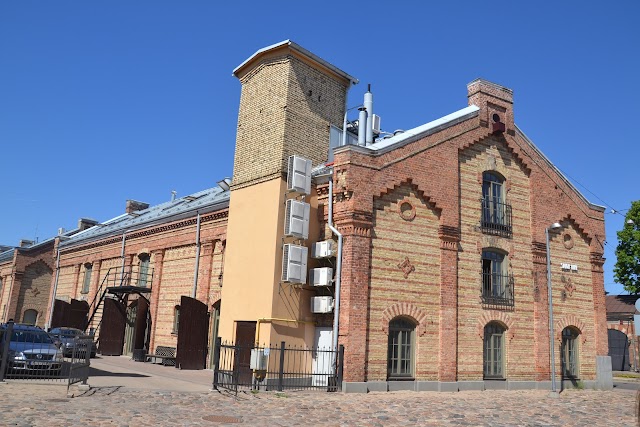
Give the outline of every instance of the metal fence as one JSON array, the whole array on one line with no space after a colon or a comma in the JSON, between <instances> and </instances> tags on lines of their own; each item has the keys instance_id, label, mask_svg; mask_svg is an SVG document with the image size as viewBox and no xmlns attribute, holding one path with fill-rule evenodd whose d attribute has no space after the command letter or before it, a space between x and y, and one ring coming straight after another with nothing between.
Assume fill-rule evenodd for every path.
<instances>
[{"instance_id":1,"label":"metal fence","mask_svg":"<svg viewBox=\"0 0 640 427\"><path fill-rule=\"evenodd\" d=\"M214 351L214 370L213 389L223 389L236 393L240 390L263 390L267 391L302 390L336 391L341 390L344 349L341 345L337 351L329 348L300 348L288 346L283 341L279 345L261 346L224 343L218 338Z\"/></svg>"},{"instance_id":2,"label":"metal fence","mask_svg":"<svg viewBox=\"0 0 640 427\"><path fill-rule=\"evenodd\" d=\"M49 334L40 328L34 326L9 323L0 325L0 381L11 380L18 380L38 382L55 382L70 385L81 381L86 383L88 377L92 343L93 339L89 337L75 337L70 357L65 357L64 352Z\"/></svg>"}]
</instances>

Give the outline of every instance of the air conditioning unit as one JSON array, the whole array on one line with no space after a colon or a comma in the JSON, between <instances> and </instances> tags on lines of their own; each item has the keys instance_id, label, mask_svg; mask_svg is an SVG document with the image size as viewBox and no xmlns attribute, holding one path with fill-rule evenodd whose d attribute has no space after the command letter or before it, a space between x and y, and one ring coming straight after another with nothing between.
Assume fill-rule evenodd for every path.
<instances>
[{"instance_id":1,"label":"air conditioning unit","mask_svg":"<svg viewBox=\"0 0 640 427\"><path fill-rule=\"evenodd\" d=\"M250 366L250 370L267 370L268 362L268 355L266 355L264 349L259 349L253 348L255 349L251 349Z\"/></svg>"},{"instance_id":2,"label":"air conditioning unit","mask_svg":"<svg viewBox=\"0 0 640 427\"><path fill-rule=\"evenodd\" d=\"M333 301L333 297L329 296L319 296L311 298L311 312L319 314L322 313L330 313L333 309L334 302Z\"/></svg>"},{"instance_id":3,"label":"air conditioning unit","mask_svg":"<svg viewBox=\"0 0 640 427\"><path fill-rule=\"evenodd\" d=\"M292 199L286 200L285 225L285 235L306 239L308 238L309 226L310 204Z\"/></svg>"},{"instance_id":4,"label":"air conditioning unit","mask_svg":"<svg viewBox=\"0 0 640 427\"><path fill-rule=\"evenodd\" d=\"M311 174L312 164L311 160L296 156L290 156L288 160L288 164L287 187L288 191L301 193L306 195L310 194L311 188Z\"/></svg>"},{"instance_id":5,"label":"air conditioning unit","mask_svg":"<svg viewBox=\"0 0 640 427\"><path fill-rule=\"evenodd\" d=\"M309 284L313 286L330 286L333 281L333 269L329 267L324 267L322 268L315 268L310 270Z\"/></svg>"},{"instance_id":6,"label":"air conditioning unit","mask_svg":"<svg viewBox=\"0 0 640 427\"><path fill-rule=\"evenodd\" d=\"M304 284L306 283L307 263L308 250L307 247L291 244L285 244L283 250L282 281L286 282Z\"/></svg>"},{"instance_id":7,"label":"air conditioning unit","mask_svg":"<svg viewBox=\"0 0 640 427\"><path fill-rule=\"evenodd\" d=\"M312 244L311 257L315 259L319 259L333 257L336 255L336 243L332 240L324 240L326 241L317 242Z\"/></svg>"}]
</instances>

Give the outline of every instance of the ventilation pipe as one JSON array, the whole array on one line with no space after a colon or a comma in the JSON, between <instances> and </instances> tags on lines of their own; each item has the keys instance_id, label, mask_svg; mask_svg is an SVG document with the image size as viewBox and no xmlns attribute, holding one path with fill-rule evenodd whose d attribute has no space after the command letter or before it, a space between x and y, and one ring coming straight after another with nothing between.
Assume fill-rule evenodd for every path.
<instances>
[{"instance_id":1,"label":"ventilation pipe","mask_svg":"<svg viewBox=\"0 0 640 427\"><path fill-rule=\"evenodd\" d=\"M197 214L196 245L195 263L194 280L191 297L195 299L196 297L198 277L199 263L200 251L201 247L200 240L201 218L199 211Z\"/></svg>"},{"instance_id":2,"label":"ventilation pipe","mask_svg":"<svg viewBox=\"0 0 640 427\"><path fill-rule=\"evenodd\" d=\"M330 229L338 238L338 250L336 264L335 289L334 316L332 339L332 347L336 352L338 349L338 337L339 325L340 303L341 275L342 252L343 248L343 235L334 227L333 220L333 176L331 176L329 180L329 200L328 223ZM332 368L336 369L336 364L334 363Z\"/></svg>"},{"instance_id":3,"label":"ventilation pipe","mask_svg":"<svg viewBox=\"0 0 640 427\"><path fill-rule=\"evenodd\" d=\"M358 146L366 146L366 139L367 117L367 112L365 107L360 107L359 110L358 133Z\"/></svg>"},{"instance_id":4,"label":"ventilation pipe","mask_svg":"<svg viewBox=\"0 0 640 427\"><path fill-rule=\"evenodd\" d=\"M373 96L370 90L371 88L371 84L368 84L368 89L364 96L364 107L366 111L368 118L366 125L366 144L369 145L373 143Z\"/></svg>"}]
</instances>

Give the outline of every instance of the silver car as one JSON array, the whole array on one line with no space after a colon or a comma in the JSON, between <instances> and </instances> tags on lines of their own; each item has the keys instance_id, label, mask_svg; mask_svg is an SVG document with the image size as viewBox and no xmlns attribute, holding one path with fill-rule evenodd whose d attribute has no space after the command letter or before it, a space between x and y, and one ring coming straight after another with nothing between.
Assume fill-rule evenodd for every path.
<instances>
[{"instance_id":1,"label":"silver car","mask_svg":"<svg viewBox=\"0 0 640 427\"><path fill-rule=\"evenodd\" d=\"M15 324L10 339L7 361L7 369L15 373L18 372L28 373L34 371L46 371L52 374L58 374L61 370L64 359L63 353L53 342L50 336L44 331L37 327L27 325ZM6 324L0 327L0 335L4 335L7 329Z\"/></svg>"},{"instance_id":2,"label":"silver car","mask_svg":"<svg viewBox=\"0 0 640 427\"><path fill-rule=\"evenodd\" d=\"M69 327L59 327L48 330L54 341L63 352L65 356L70 357L73 353L74 348L78 344L78 348L75 348L76 351L76 355L80 355L85 354L88 346L85 340L78 342L75 338L92 338L86 335L82 330ZM95 341L92 341L91 345L90 354L92 358L96 356L97 348Z\"/></svg>"}]
</instances>

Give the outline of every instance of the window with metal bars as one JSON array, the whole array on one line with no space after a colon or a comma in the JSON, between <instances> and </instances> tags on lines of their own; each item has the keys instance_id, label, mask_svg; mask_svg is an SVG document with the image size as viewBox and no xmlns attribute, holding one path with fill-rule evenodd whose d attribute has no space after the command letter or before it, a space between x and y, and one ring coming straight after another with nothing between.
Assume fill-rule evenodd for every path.
<instances>
[{"instance_id":1,"label":"window with metal bars","mask_svg":"<svg viewBox=\"0 0 640 427\"><path fill-rule=\"evenodd\" d=\"M414 346L415 336L415 323L405 318L400 317L392 320L389 324L388 351L388 379L409 379L414 377L414 358L415 350Z\"/></svg>"},{"instance_id":2,"label":"window with metal bars","mask_svg":"<svg viewBox=\"0 0 640 427\"><path fill-rule=\"evenodd\" d=\"M561 358L563 377L572 379L579 378L578 339L579 333L575 328L569 327L565 327L562 332Z\"/></svg>"},{"instance_id":3,"label":"window with metal bars","mask_svg":"<svg viewBox=\"0 0 640 427\"><path fill-rule=\"evenodd\" d=\"M481 207L482 214L481 221L481 227L484 232L491 234L510 236L512 231L511 216L511 206L506 203L504 192L504 178L495 172L484 172L483 177Z\"/></svg>"},{"instance_id":4,"label":"window with metal bars","mask_svg":"<svg viewBox=\"0 0 640 427\"><path fill-rule=\"evenodd\" d=\"M146 287L148 282L150 258L149 254L143 253L138 256L139 260L140 260L138 276L138 286L142 287Z\"/></svg>"},{"instance_id":5,"label":"window with metal bars","mask_svg":"<svg viewBox=\"0 0 640 427\"><path fill-rule=\"evenodd\" d=\"M484 379L505 379L504 358L504 333L505 329L498 323L493 322L486 325L484 329L484 350L483 354L484 366Z\"/></svg>"},{"instance_id":6,"label":"window with metal bars","mask_svg":"<svg viewBox=\"0 0 640 427\"><path fill-rule=\"evenodd\" d=\"M92 264L88 263L84 265L85 268L83 282L81 293L88 293L90 289L92 270Z\"/></svg>"},{"instance_id":7,"label":"window with metal bars","mask_svg":"<svg viewBox=\"0 0 640 427\"><path fill-rule=\"evenodd\" d=\"M513 281L507 270L507 258L505 254L496 250L486 249L482 253L482 270L481 274L482 290L481 298L484 304L512 306L514 304L513 289Z\"/></svg>"}]
</instances>

